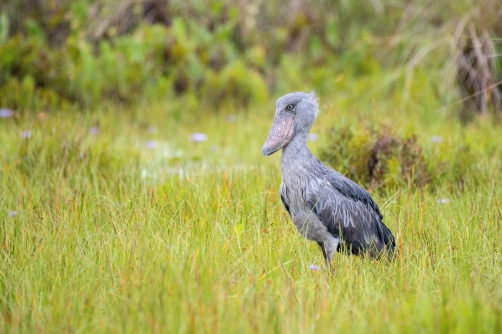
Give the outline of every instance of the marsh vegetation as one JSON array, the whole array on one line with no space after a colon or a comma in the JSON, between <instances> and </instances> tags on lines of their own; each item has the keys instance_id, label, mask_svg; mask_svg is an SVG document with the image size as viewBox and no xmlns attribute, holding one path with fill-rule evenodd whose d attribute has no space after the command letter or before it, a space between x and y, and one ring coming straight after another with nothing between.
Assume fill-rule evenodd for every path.
<instances>
[{"instance_id":1,"label":"marsh vegetation","mask_svg":"<svg viewBox=\"0 0 502 334\"><path fill-rule=\"evenodd\" d=\"M37 2L9 1L0 14L0 332L326 332L500 332L502 328L502 133L498 97L500 33L499 4L489 1L451 1L427 3L416 1L320 1L317 7L303 1L262 3L215 1L78 1ZM325 162L370 189L397 241L398 255L393 262L338 255L332 263L335 275L328 274L317 246L301 238L279 200L280 156L261 157L261 148L271 126L276 98L290 91L316 89L321 99L321 112L309 138L311 150Z\"/></svg>"}]
</instances>

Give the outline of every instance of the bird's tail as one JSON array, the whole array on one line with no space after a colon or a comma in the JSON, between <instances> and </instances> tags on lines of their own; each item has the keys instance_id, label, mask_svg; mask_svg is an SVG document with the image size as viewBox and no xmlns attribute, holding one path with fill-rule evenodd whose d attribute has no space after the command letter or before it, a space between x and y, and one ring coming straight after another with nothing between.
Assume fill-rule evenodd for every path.
<instances>
[{"instance_id":1,"label":"bird's tail","mask_svg":"<svg viewBox=\"0 0 502 334\"><path fill-rule=\"evenodd\" d=\"M389 260L391 260L394 258L396 245L394 236L387 226L382 222L381 221L379 225L378 223L378 228L381 239L383 242L385 244Z\"/></svg>"}]
</instances>

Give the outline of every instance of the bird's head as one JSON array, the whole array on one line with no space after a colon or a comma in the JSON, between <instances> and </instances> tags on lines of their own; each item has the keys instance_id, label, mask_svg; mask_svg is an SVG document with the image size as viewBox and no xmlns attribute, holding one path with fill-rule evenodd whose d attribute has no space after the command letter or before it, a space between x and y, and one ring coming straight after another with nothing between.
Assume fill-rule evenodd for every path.
<instances>
[{"instance_id":1,"label":"bird's head","mask_svg":"<svg viewBox=\"0 0 502 334\"><path fill-rule=\"evenodd\" d=\"M318 101L314 92L309 93L299 92L294 92L283 96L278 99L276 105L276 109L274 121L271 130L262 150L263 156L268 156L284 147L297 135L301 133L307 134L319 113Z\"/></svg>"}]
</instances>

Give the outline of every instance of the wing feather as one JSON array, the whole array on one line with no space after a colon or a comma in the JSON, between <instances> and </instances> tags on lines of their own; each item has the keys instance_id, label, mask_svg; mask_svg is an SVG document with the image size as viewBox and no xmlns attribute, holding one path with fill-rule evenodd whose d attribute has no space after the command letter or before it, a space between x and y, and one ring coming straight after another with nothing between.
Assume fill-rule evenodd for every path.
<instances>
[{"instance_id":1,"label":"wing feather","mask_svg":"<svg viewBox=\"0 0 502 334\"><path fill-rule=\"evenodd\" d=\"M342 194L347 197L352 199L355 201L359 201L366 205L370 208L377 214L380 219L383 219L383 216L377 205L366 190L361 187L353 181L348 178L344 176L340 173L332 170L329 170L327 177L327 181Z\"/></svg>"},{"instance_id":2,"label":"wing feather","mask_svg":"<svg viewBox=\"0 0 502 334\"><path fill-rule=\"evenodd\" d=\"M374 249L378 252L382 252L386 245L389 250L393 250L395 246L394 238L392 234L382 221L383 217L380 210L367 191L362 188L354 182L337 172L330 169L326 175L326 181L324 187L312 187L312 190L308 195L307 201L312 210L328 229L329 232L336 238L341 238L354 254L358 254L363 251Z\"/></svg>"},{"instance_id":3,"label":"wing feather","mask_svg":"<svg viewBox=\"0 0 502 334\"><path fill-rule=\"evenodd\" d=\"M285 198L283 194L282 193L281 191L281 200L285 208L290 216L291 216L291 214L288 203L287 203Z\"/></svg>"}]
</instances>

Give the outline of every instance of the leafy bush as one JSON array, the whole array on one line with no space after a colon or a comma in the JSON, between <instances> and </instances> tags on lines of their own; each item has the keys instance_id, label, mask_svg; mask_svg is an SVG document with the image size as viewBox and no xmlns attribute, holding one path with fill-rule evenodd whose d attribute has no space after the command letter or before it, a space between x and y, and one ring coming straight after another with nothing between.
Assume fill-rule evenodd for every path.
<instances>
[{"instance_id":1,"label":"leafy bush","mask_svg":"<svg viewBox=\"0 0 502 334\"><path fill-rule=\"evenodd\" d=\"M267 84L259 67L264 63L259 51L254 50L240 61L237 48L229 42L227 35L232 31L228 27L222 26L210 32L194 23L187 23L180 19L174 19L171 26L167 28L159 25L141 25L131 34L116 37L112 40L101 40L96 46L76 35L70 35L60 47L64 52L50 47L44 38L38 38L40 29L34 28L36 32L26 38L18 34L4 42L0 60L0 69L5 75L0 81L0 100L3 105L18 109L45 109L76 103L85 107L94 106L105 100L129 104L151 91L162 96L189 93L202 95L204 99L219 103L223 100L241 101L245 104L254 100L263 100L267 95Z\"/></svg>"},{"instance_id":2,"label":"leafy bush","mask_svg":"<svg viewBox=\"0 0 502 334\"><path fill-rule=\"evenodd\" d=\"M363 21L376 10L373 5L363 1L353 5L343 1L323 2L313 8L307 1L269 3L259 6L252 3L223 0L170 2L154 0L126 1L118 3L113 1L67 0L43 3L11 0L0 20L0 71L4 74L0 80L0 103L6 107L18 109L48 109L76 103L84 107L95 106L106 100L123 103L129 103L143 96L164 96L191 94L217 106L226 101L246 105L250 102L264 99L270 91L278 87L282 89L298 89L295 83L289 79L291 69L281 65L284 55L293 55L292 61L302 70L308 66L317 89L330 79L324 67L330 62L334 64L349 44L375 23L372 19L360 28L357 22L347 21L344 17L351 16ZM357 66L365 70L367 63L357 50ZM386 18L395 23L398 16L388 12ZM389 33L392 23L384 27ZM355 57L346 57L349 64ZM285 11L289 15L277 15ZM346 28L348 33L339 33Z\"/></svg>"},{"instance_id":3,"label":"leafy bush","mask_svg":"<svg viewBox=\"0 0 502 334\"><path fill-rule=\"evenodd\" d=\"M2 8L0 19L0 103L5 107L19 109L47 109L75 104L85 107L96 106L105 101L130 103L142 98L173 97L184 94L192 94L192 100L201 98L217 106L228 101L244 105L255 100L262 100L269 92L316 88L320 92L332 90L334 73L360 77L372 75L384 66L393 67L396 72L385 82L388 87L401 75L406 76L403 99L406 104L415 67L427 57L440 72L455 62L451 55L455 48L439 48L451 44L458 23L464 16L477 12L497 12L484 10L493 7L488 0L479 2L468 0L423 4L410 0L392 2L370 1L321 0L314 6L307 0L266 2L218 0L190 0L184 1L138 0L133 1L87 0L32 1L10 0ZM454 93L451 70L440 94L445 101L458 97ZM491 14L489 20L478 14L472 16L482 26L494 21ZM435 49L445 51L429 56ZM496 81L495 75L488 84Z\"/></svg>"},{"instance_id":4,"label":"leafy bush","mask_svg":"<svg viewBox=\"0 0 502 334\"><path fill-rule=\"evenodd\" d=\"M320 158L347 176L368 188L395 188L400 185L406 184L421 188L427 186L433 188L442 183L449 183L462 188L466 178L477 173L476 163L477 158L473 151L466 144L460 145L458 149L449 150L438 156L433 156L432 151L426 155L415 134L404 138L395 134L389 129L383 126L375 129L366 128L360 132L348 127L332 130L328 141L328 145L321 150Z\"/></svg>"}]
</instances>

